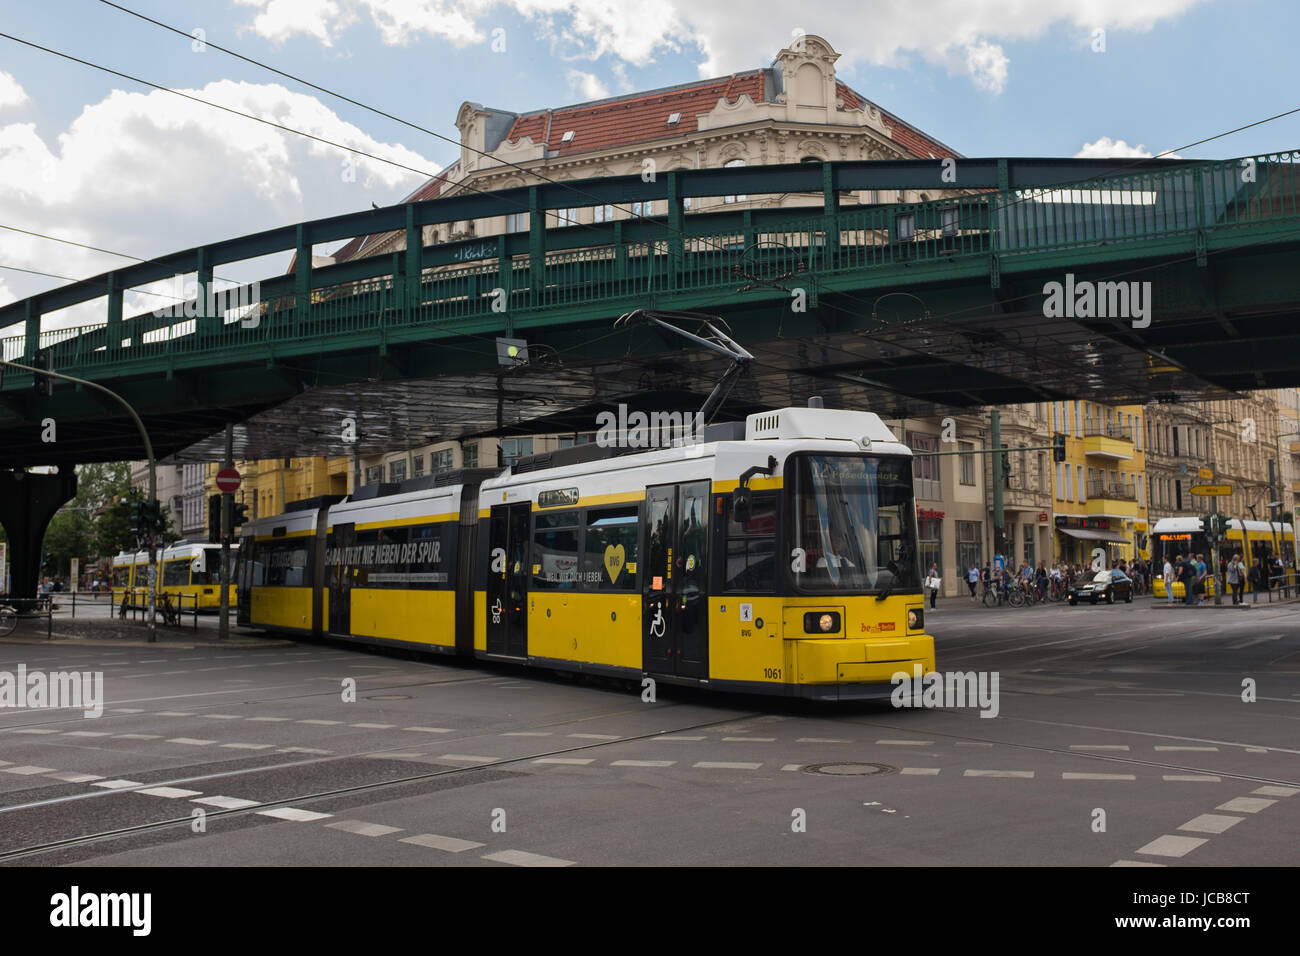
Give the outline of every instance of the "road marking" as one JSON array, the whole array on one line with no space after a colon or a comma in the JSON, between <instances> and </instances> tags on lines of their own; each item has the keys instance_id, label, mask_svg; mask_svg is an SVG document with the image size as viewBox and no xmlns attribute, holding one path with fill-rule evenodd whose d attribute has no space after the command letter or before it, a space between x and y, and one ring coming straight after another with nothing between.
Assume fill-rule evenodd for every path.
<instances>
[{"instance_id":1,"label":"road marking","mask_svg":"<svg viewBox=\"0 0 1300 956\"><path fill-rule=\"evenodd\" d=\"M171 787L161 786L135 791L138 793L162 797L170 799L199 796L203 792Z\"/></svg>"},{"instance_id":2,"label":"road marking","mask_svg":"<svg viewBox=\"0 0 1300 956\"><path fill-rule=\"evenodd\" d=\"M614 735L587 733L572 733L567 735L570 738L601 740L620 740L619 735Z\"/></svg>"},{"instance_id":3,"label":"road marking","mask_svg":"<svg viewBox=\"0 0 1300 956\"><path fill-rule=\"evenodd\" d=\"M167 742L197 746L211 745L217 742L215 740L191 738L182 737L169 739Z\"/></svg>"},{"instance_id":4,"label":"road marking","mask_svg":"<svg viewBox=\"0 0 1300 956\"><path fill-rule=\"evenodd\" d=\"M1227 645L1227 649L1242 649L1262 642L1281 640L1282 634L1251 638L1231 645Z\"/></svg>"},{"instance_id":5,"label":"road marking","mask_svg":"<svg viewBox=\"0 0 1300 956\"><path fill-rule=\"evenodd\" d=\"M1288 797L1300 792L1300 788L1282 786L1269 785L1263 786L1251 792L1255 794L1261 794L1271 796L1277 796Z\"/></svg>"},{"instance_id":6,"label":"road marking","mask_svg":"<svg viewBox=\"0 0 1300 956\"><path fill-rule=\"evenodd\" d=\"M553 736L552 732L544 732L532 731L530 732L507 732L502 734L502 736L540 737L544 737Z\"/></svg>"},{"instance_id":7,"label":"road marking","mask_svg":"<svg viewBox=\"0 0 1300 956\"><path fill-rule=\"evenodd\" d=\"M1251 797L1238 797L1215 808L1219 810L1252 813L1256 813L1278 802L1273 800Z\"/></svg>"},{"instance_id":8,"label":"road marking","mask_svg":"<svg viewBox=\"0 0 1300 956\"><path fill-rule=\"evenodd\" d=\"M662 735L650 739L656 741L701 741L707 738L704 736Z\"/></svg>"},{"instance_id":9,"label":"road marking","mask_svg":"<svg viewBox=\"0 0 1300 956\"><path fill-rule=\"evenodd\" d=\"M297 747L289 747L287 748L279 748L276 752L291 753L317 754L324 755L328 755L333 753L333 751L324 749Z\"/></svg>"},{"instance_id":10,"label":"road marking","mask_svg":"<svg viewBox=\"0 0 1300 956\"><path fill-rule=\"evenodd\" d=\"M235 742L231 743L220 744L220 747L232 749L261 750L270 749L275 745L271 744L260 744Z\"/></svg>"},{"instance_id":11,"label":"road marking","mask_svg":"<svg viewBox=\"0 0 1300 956\"><path fill-rule=\"evenodd\" d=\"M372 723L355 723L349 725L350 727L364 729L390 729L395 727L396 725L392 724Z\"/></svg>"},{"instance_id":12,"label":"road marking","mask_svg":"<svg viewBox=\"0 0 1300 956\"><path fill-rule=\"evenodd\" d=\"M296 822L310 822L330 817L333 814L315 812L291 807L286 807L268 810L257 811L258 814Z\"/></svg>"},{"instance_id":13,"label":"road marking","mask_svg":"<svg viewBox=\"0 0 1300 956\"><path fill-rule=\"evenodd\" d=\"M284 717L274 717L258 716L246 718L249 722L286 722L291 720L294 718Z\"/></svg>"},{"instance_id":14,"label":"road marking","mask_svg":"<svg viewBox=\"0 0 1300 956\"><path fill-rule=\"evenodd\" d=\"M109 732L79 731L70 731L64 734L68 736L87 737L99 737L110 736Z\"/></svg>"},{"instance_id":15,"label":"road marking","mask_svg":"<svg viewBox=\"0 0 1300 956\"><path fill-rule=\"evenodd\" d=\"M1218 752L1220 748L1211 746L1169 746L1155 745L1154 751L1177 752Z\"/></svg>"},{"instance_id":16,"label":"road marking","mask_svg":"<svg viewBox=\"0 0 1300 956\"><path fill-rule=\"evenodd\" d=\"M142 709L132 708L112 708L113 712L117 713L136 714L146 712Z\"/></svg>"},{"instance_id":17,"label":"road marking","mask_svg":"<svg viewBox=\"0 0 1300 956\"><path fill-rule=\"evenodd\" d=\"M1093 780L1136 780L1136 775L1126 774L1087 773L1066 772L1062 773L1062 779Z\"/></svg>"},{"instance_id":18,"label":"road marking","mask_svg":"<svg viewBox=\"0 0 1300 956\"><path fill-rule=\"evenodd\" d=\"M576 865L574 861L569 861L516 850L507 850L485 855L483 859L491 860L518 866L531 867L560 867Z\"/></svg>"},{"instance_id":19,"label":"road marking","mask_svg":"<svg viewBox=\"0 0 1300 956\"><path fill-rule=\"evenodd\" d=\"M347 820L326 824L326 827L369 837L378 837L401 831L403 828L394 827L355 820Z\"/></svg>"},{"instance_id":20,"label":"road marking","mask_svg":"<svg viewBox=\"0 0 1300 956\"><path fill-rule=\"evenodd\" d=\"M1024 778L1033 778L1036 772L1032 771L1013 771L991 770L975 770L969 769L964 771L964 776L971 777L1001 777Z\"/></svg>"},{"instance_id":21,"label":"road marking","mask_svg":"<svg viewBox=\"0 0 1300 956\"><path fill-rule=\"evenodd\" d=\"M794 772L800 771L803 769L803 765L797 764L787 764L781 767L781 771Z\"/></svg>"},{"instance_id":22,"label":"road marking","mask_svg":"<svg viewBox=\"0 0 1300 956\"><path fill-rule=\"evenodd\" d=\"M140 782L121 779L102 781L91 785L96 787L112 790L141 786Z\"/></svg>"},{"instance_id":23,"label":"road marking","mask_svg":"<svg viewBox=\"0 0 1300 956\"><path fill-rule=\"evenodd\" d=\"M1220 834L1246 818L1242 817L1215 814L1202 814L1178 827L1179 830L1202 833Z\"/></svg>"},{"instance_id":24,"label":"road marking","mask_svg":"<svg viewBox=\"0 0 1300 956\"><path fill-rule=\"evenodd\" d=\"M1245 748L1246 752L1255 753L1269 753L1269 748L1248 747Z\"/></svg>"},{"instance_id":25,"label":"road marking","mask_svg":"<svg viewBox=\"0 0 1300 956\"><path fill-rule=\"evenodd\" d=\"M40 728L22 728L9 731L15 734L46 735L63 733L56 729Z\"/></svg>"},{"instance_id":26,"label":"road marking","mask_svg":"<svg viewBox=\"0 0 1300 956\"><path fill-rule=\"evenodd\" d=\"M141 664L162 663L166 663L168 659L149 659L147 660L141 660L135 663Z\"/></svg>"},{"instance_id":27,"label":"road marking","mask_svg":"<svg viewBox=\"0 0 1300 956\"><path fill-rule=\"evenodd\" d=\"M1222 777L1215 775L1163 775L1162 779L1166 781L1185 782L1221 782Z\"/></svg>"},{"instance_id":28,"label":"road marking","mask_svg":"<svg viewBox=\"0 0 1300 956\"><path fill-rule=\"evenodd\" d=\"M1121 860L1111 864L1111 867L1164 867L1166 864L1143 861L1137 861Z\"/></svg>"},{"instance_id":29,"label":"road marking","mask_svg":"<svg viewBox=\"0 0 1300 956\"><path fill-rule=\"evenodd\" d=\"M415 836L401 839L400 842L421 846L453 853L458 853L484 846L485 844L432 834L420 834Z\"/></svg>"},{"instance_id":30,"label":"road marking","mask_svg":"<svg viewBox=\"0 0 1300 956\"><path fill-rule=\"evenodd\" d=\"M667 760L617 760L612 762L611 766L652 767L666 767L674 765L677 761Z\"/></svg>"},{"instance_id":31,"label":"road marking","mask_svg":"<svg viewBox=\"0 0 1300 956\"><path fill-rule=\"evenodd\" d=\"M958 741L955 746L993 747L993 743L977 742Z\"/></svg>"},{"instance_id":32,"label":"road marking","mask_svg":"<svg viewBox=\"0 0 1300 956\"><path fill-rule=\"evenodd\" d=\"M333 720L311 719L303 719L296 722L312 725L338 725L344 723L341 721Z\"/></svg>"},{"instance_id":33,"label":"road marking","mask_svg":"<svg viewBox=\"0 0 1300 956\"><path fill-rule=\"evenodd\" d=\"M752 770L762 768L762 763L740 762L702 761L694 764L694 768L707 769L729 769Z\"/></svg>"},{"instance_id":34,"label":"road marking","mask_svg":"<svg viewBox=\"0 0 1300 956\"><path fill-rule=\"evenodd\" d=\"M433 759L445 761L469 763L490 763L498 761L503 758L488 756L453 754L447 754L439 756Z\"/></svg>"},{"instance_id":35,"label":"road marking","mask_svg":"<svg viewBox=\"0 0 1300 956\"><path fill-rule=\"evenodd\" d=\"M876 741L877 745L914 746L925 746L933 744L933 741L925 740L898 740L885 739Z\"/></svg>"},{"instance_id":36,"label":"road marking","mask_svg":"<svg viewBox=\"0 0 1300 956\"><path fill-rule=\"evenodd\" d=\"M823 738L808 737L804 738L797 738L796 742L801 743L851 743L851 740L838 738Z\"/></svg>"},{"instance_id":37,"label":"road marking","mask_svg":"<svg viewBox=\"0 0 1300 956\"><path fill-rule=\"evenodd\" d=\"M446 733L451 733L452 729L442 728L427 727L417 726L401 728L405 731L441 734Z\"/></svg>"},{"instance_id":38,"label":"road marking","mask_svg":"<svg viewBox=\"0 0 1300 956\"><path fill-rule=\"evenodd\" d=\"M71 772L56 772L45 775L52 778L71 783L83 783L104 779L99 775Z\"/></svg>"},{"instance_id":39,"label":"road marking","mask_svg":"<svg viewBox=\"0 0 1300 956\"><path fill-rule=\"evenodd\" d=\"M900 773L904 775L938 775L942 768L920 768L906 767L901 769Z\"/></svg>"},{"instance_id":40,"label":"road marking","mask_svg":"<svg viewBox=\"0 0 1300 956\"><path fill-rule=\"evenodd\" d=\"M722 737L723 742L774 742L777 738L765 737Z\"/></svg>"},{"instance_id":41,"label":"road marking","mask_svg":"<svg viewBox=\"0 0 1300 956\"><path fill-rule=\"evenodd\" d=\"M236 719L241 719L241 715L215 714L203 714L202 716L208 719L219 719L223 720Z\"/></svg>"},{"instance_id":42,"label":"road marking","mask_svg":"<svg viewBox=\"0 0 1300 956\"><path fill-rule=\"evenodd\" d=\"M144 734L114 734L115 739L132 739L145 740L162 739L162 735Z\"/></svg>"},{"instance_id":43,"label":"road marking","mask_svg":"<svg viewBox=\"0 0 1300 956\"><path fill-rule=\"evenodd\" d=\"M1130 751L1129 745L1106 744L1104 745L1070 745L1070 750L1097 750L1120 751Z\"/></svg>"},{"instance_id":44,"label":"road marking","mask_svg":"<svg viewBox=\"0 0 1300 956\"><path fill-rule=\"evenodd\" d=\"M159 712L154 716L173 717L183 717L194 716L194 713L190 712Z\"/></svg>"},{"instance_id":45,"label":"road marking","mask_svg":"<svg viewBox=\"0 0 1300 956\"><path fill-rule=\"evenodd\" d=\"M5 768L3 772L20 775L46 774L54 771L54 768L32 766L21 766Z\"/></svg>"},{"instance_id":46,"label":"road marking","mask_svg":"<svg viewBox=\"0 0 1300 956\"><path fill-rule=\"evenodd\" d=\"M218 795L220 796L205 797L191 800L191 802L217 807L223 809L240 809L258 805L257 801Z\"/></svg>"},{"instance_id":47,"label":"road marking","mask_svg":"<svg viewBox=\"0 0 1300 956\"><path fill-rule=\"evenodd\" d=\"M534 764L551 764L574 765L586 765L592 763L595 758L565 758L554 757L550 758L540 758L533 761Z\"/></svg>"},{"instance_id":48,"label":"road marking","mask_svg":"<svg viewBox=\"0 0 1300 956\"><path fill-rule=\"evenodd\" d=\"M1140 848L1135 852L1150 855L1172 857L1181 857L1207 842L1207 839L1170 835L1164 835Z\"/></svg>"}]
</instances>

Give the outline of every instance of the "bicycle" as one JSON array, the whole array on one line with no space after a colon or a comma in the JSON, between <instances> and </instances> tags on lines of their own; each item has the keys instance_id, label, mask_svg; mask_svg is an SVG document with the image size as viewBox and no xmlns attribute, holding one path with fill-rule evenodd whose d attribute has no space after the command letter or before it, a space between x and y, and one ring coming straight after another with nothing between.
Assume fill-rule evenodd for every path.
<instances>
[{"instance_id":1,"label":"bicycle","mask_svg":"<svg viewBox=\"0 0 1300 956\"><path fill-rule=\"evenodd\" d=\"M1050 580L1049 584L1046 590L1045 600L1054 603L1058 603L1065 600L1067 588L1065 582L1060 578L1055 578Z\"/></svg>"},{"instance_id":2,"label":"bicycle","mask_svg":"<svg viewBox=\"0 0 1300 956\"><path fill-rule=\"evenodd\" d=\"M1001 603L997 587L986 581L981 583L983 584L983 591L981 597L982 604L986 607L991 608L999 606Z\"/></svg>"},{"instance_id":3,"label":"bicycle","mask_svg":"<svg viewBox=\"0 0 1300 956\"><path fill-rule=\"evenodd\" d=\"M175 626L179 626L181 614L179 607L172 604L171 598L170 594L164 592L160 597L156 610L162 616L164 625Z\"/></svg>"},{"instance_id":4,"label":"bicycle","mask_svg":"<svg viewBox=\"0 0 1300 956\"><path fill-rule=\"evenodd\" d=\"M0 605L0 636L5 636L12 632L17 626L18 618L18 614L15 608L7 605Z\"/></svg>"}]
</instances>

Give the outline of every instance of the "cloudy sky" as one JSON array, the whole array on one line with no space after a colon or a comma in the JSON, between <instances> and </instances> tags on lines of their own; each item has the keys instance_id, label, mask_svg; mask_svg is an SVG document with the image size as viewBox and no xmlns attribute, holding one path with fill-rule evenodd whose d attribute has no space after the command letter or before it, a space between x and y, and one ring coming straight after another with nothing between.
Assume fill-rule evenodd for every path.
<instances>
[{"instance_id":1,"label":"cloudy sky","mask_svg":"<svg viewBox=\"0 0 1300 956\"><path fill-rule=\"evenodd\" d=\"M840 52L839 76L852 87L968 156L1146 155L1172 149L1189 158L1221 158L1300 148L1300 114L1188 149L1188 144L1300 106L1291 75L1294 37L1300 33L1300 5L1258 0L807 0L797 4L764 0L416 0L124 0L122 5L440 133L453 143L387 120L148 23L97 0L7 1L0 32L382 157L408 168L367 160L350 171L347 153L0 37L0 224L145 258L229 236L397 201L425 178L456 158L455 112L466 99L515 112L565 104L764 66L799 31L822 35ZM132 261L6 229L0 229L0 304L62 283L18 269L80 278ZM224 270L245 281L282 270L282 257ZM153 309L159 300L138 297L133 304Z\"/></svg>"}]
</instances>

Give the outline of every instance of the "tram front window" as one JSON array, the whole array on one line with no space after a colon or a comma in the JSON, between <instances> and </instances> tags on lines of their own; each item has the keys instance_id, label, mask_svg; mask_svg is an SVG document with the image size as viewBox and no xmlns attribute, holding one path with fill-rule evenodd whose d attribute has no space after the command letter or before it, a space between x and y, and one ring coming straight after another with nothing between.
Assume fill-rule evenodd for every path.
<instances>
[{"instance_id":1,"label":"tram front window","mask_svg":"<svg viewBox=\"0 0 1300 956\"><path fill-rule=\"evenodd\" d=\"M794 464L792 548L802 550L802 558L791 561L796 585L803 591L850 592L915 591L920 590L910 463L906 458L808 455L796 457Z\"/></svg>"}]
</instances>

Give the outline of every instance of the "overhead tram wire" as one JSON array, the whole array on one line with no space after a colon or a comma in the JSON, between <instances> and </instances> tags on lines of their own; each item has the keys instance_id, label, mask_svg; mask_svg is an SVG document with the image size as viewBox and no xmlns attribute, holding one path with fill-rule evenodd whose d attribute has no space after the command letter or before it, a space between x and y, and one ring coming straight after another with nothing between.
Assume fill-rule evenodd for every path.
<instances>
[{"instance_id":1,"label":"overhead tram wire","mask_svg":"<svg viewBox=\"0 0 1300 956\"><path fill-rule=\"evenodd\" d=\"M57 279L77 285L88 283L89 279L75 279L71 277L13 266L0 264L0 269L24 273L32 275ZM176 301L185 301L179 297L163 293L149 291L141 289L131 289L134 293L170 299ZM1 224L0 228L9 228Z\"/></svg>"}]
</instances>

